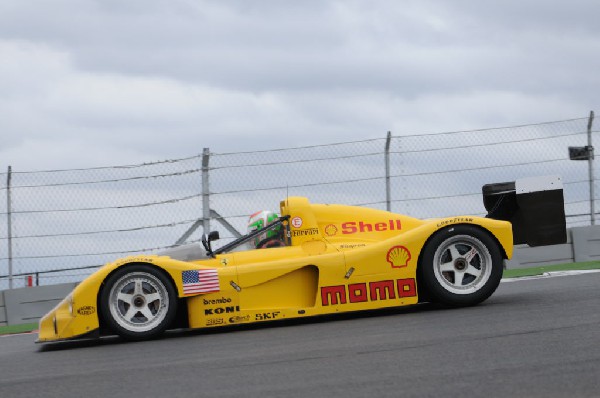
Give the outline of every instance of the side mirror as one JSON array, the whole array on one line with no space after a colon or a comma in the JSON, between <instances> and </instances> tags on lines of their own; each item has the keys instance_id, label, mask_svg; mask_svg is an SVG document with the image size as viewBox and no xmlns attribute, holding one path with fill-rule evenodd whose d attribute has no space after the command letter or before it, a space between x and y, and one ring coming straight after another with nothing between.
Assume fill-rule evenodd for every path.
<instances>
[{"instance_id":1,"label":"side mirror","mask_svg":"<svg viewBox=\"0 0 600 398\"><path fill-rule=\"evenodd\" d=\"M211 231L208 235L208 242L210 242L215 241L220 239L219 231Z\"/></svg>"},{"instance_id":2,"label":"side mirror","mask_svg":"<svg viewBox=\"0 0 600 398\"><path fill-rule=\"evenodd\" d=\"M212 257L214 258L215 256L212 249L211 243L216 240L220 238L219 232L217 231L212 231L207 235L203 235L202 238L202 244L206 251L207 256Z\"/></svg>"}]
</instances>

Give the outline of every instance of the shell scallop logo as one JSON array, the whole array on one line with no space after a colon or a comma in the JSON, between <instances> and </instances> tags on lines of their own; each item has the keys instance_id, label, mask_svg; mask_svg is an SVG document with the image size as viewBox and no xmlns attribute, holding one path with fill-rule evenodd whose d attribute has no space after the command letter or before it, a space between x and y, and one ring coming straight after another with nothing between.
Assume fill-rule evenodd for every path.
<instances>
[{"instance_id":1,"label":"shell scallop logo","mask_svg":"<svg viewBox=\"0 0 600 398\"><path fill-rule=\"evenodd\" d=\"M328 236L333 236L337 234L338 229L334 224L330 224L325 227L325 234Z\"/></svg>"},{"instance_id":2,"label":"shell scallop logo","mask_svg":"<svg viewBox=\"0 0 600 398\"><path fill-rule=\"evenodd\" d=\"M388 251L387 256L387 260L393 268L400 268L407 267L408 263L411 259L411 254L408 249L403 246L394 246Z\"/></svg>"}]
</instances>

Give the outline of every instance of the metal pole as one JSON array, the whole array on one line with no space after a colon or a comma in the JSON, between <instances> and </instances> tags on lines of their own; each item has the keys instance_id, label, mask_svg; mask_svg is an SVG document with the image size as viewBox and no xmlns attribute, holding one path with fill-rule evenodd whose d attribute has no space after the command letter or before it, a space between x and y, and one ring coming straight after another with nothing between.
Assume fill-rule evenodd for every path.
<instances>
[{"instance_id":1,"label":"metal pole","mask_svg":"<svg viewBox=\"0 0 600 398\"><path fill-rule=\"evenodd\" d=\"M8 166L7 181L7 208L8 248L8 265L9 285L9 289L13 289L13 261L12 238L12 217L11 184L12 170L11 166Z\"/></svg>"},{"instance_id":2,"label":"metal pole","mask_svg":"<svg viewBox=\"0 0 600 398\"><path fill-rule=\"evenodd\" d=\"M391 211L391 195L390 172L390 154L391 132L388 131L386 140L385 151L385 163L386 197L386 207L387 211Z\"/></svg>"},{"instance_id":3,"label":"metal pole","mask_svg":"<svg viewBox=\"0 0 600 398\"><path fill-rule=\"evenodd\" d=\"M591 225L594 226L595 224L595 207L594 172L593 165L594 153L594 149L592 143L592 128L594 117L594 111L591 111L590 113L587 130L588 142L588 148L589 154L588 158L589 176L590 207L591 217Z\"/></svg>"},{"instance_id":4,"label":"metal pole","mask_svg":"<svg viewBox=\"0 0 600 398\"><path fill-rule=\"evenodd\" d=\"M211 209L211 217L215 219L219 222L235 237L233 238L239 238L243 235L238 231L223 217L217 212L216 211Z\"/></svg>"},{"instance_id":5,"label":"metal pole","mask_svg":"<svg viewBox=\"0 0 600 398\"><path fill-rule=\"evenodd\" d=\"M207 235L210 231L210 218L211 214L210 211L209 176L209 161L210 155L209 148L203 148L202 165L202 186L203 220L203 233Z\"/></svg>"}]
</instances>

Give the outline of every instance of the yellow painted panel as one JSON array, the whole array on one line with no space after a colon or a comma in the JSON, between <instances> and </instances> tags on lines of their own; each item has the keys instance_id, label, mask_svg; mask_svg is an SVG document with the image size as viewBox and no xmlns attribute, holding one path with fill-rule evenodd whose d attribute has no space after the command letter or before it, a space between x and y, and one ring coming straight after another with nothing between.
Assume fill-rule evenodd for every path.
<instances>
[{"instance_id":1,"label":"yellow painted panel","mask_svg":"<svg viewBox=\"0 0 600 398\"><path fill-rule=\"evenodd\" d=\"M240 305L242 310L251 309L266 309L297 308L314 307L319 277L317 266L305 266L301 268L258 285L247 288L243 288L240 294Z\"/></svg>"}]
</instances>

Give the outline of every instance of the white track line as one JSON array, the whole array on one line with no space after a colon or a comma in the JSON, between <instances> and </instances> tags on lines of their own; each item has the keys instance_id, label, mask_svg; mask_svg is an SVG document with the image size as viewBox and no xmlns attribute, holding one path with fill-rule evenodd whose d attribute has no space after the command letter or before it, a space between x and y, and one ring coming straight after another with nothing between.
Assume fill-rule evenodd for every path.
<instances>
[{"instance_id":1,"label":"white track line","mask_svg":"<svg viewBox=\"0 0 600 398\"><path fill-rule=\"evenodd\" d=\"M33 330L35 331L27 332L12 333L8 334L0 335L0 338L4 337L15 336L26 334L36 334L40 331L37 330Z\"/></svg>"},{"instance_id":2,"label":"white track line","mask_svg":"<svg viewBox=\"0 0 600 398\"><path fill-rule=\"evenodd\" d=\"M500 282L516 282L530 280L549 278L556 277L569 276L600 272L600 269L594 269L590 270L580 270L564 271L560 271L546 272L540 275L509 278L503 278Z\"/></svg>"}]
</instances>

